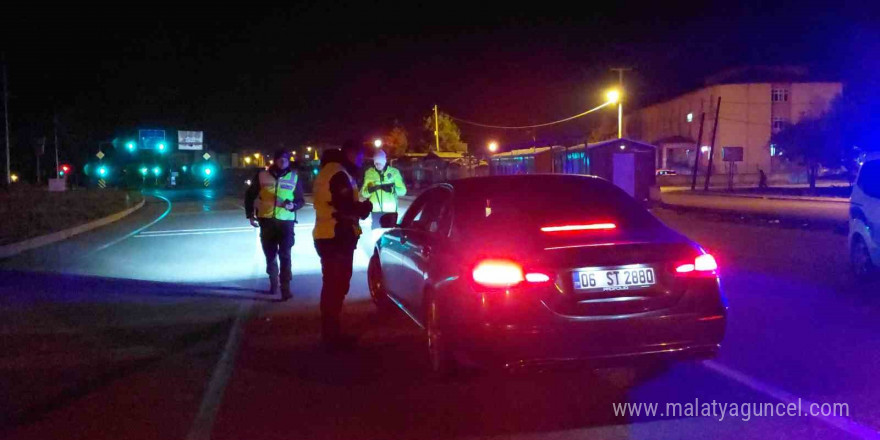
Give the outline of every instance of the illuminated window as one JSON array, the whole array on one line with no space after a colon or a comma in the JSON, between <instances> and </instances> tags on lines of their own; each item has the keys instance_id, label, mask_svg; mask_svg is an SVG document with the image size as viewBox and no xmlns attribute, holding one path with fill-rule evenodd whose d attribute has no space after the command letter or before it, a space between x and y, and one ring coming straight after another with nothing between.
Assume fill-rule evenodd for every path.
<instances>
[{"instance_id":1,"label":"illuminated window","mask_svg":"<svg viewBox=\"0 0 880 440\"><path fill-rule=\"evenodd\" d=\"M772 102L787 102L789 99L789 93L788 89L782 88L775 88L777 89L772 89L771 94L771 98Z\"/></svg>"},{"instance_id":2,"label":"illuminated window","mask_svg":"<svg viewBox=\"0 0 880 440\"><path fill-rule=\"evenodd\" d=\"M777 156L777 148L775 144L770 144L770 152L771 156Z\"/></svg>"},{"instance_id":3,"label":"illuminated window","mask_svg":"<svg viewBox=\"0 0 880 440\"><path fill-rule=\"evenodd\" d=\"M693 121L693 113L688 113L686 117L688 123L694 122Z\"/></svg>"}]
</instances>

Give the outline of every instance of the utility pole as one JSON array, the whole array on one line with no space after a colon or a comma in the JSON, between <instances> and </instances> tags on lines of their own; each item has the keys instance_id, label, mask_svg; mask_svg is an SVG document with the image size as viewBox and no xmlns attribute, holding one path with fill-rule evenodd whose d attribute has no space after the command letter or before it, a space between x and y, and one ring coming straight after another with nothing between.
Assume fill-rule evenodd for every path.
<instances>
[{"instance_id":1,"label":"utility pole","mask_svg":"<svg viewBox=\"0 0 880 440\"><path fill-rule=\"evenodd\" d=\"M622 110L622 102L625 95L623 88L623 78L624 72L633 70L631 68L611 68L610 70L618 73L619 77L619 88L618 111L618 139L622 138L623 131Z\"/></svg>"},{"instance_id":2,"label":"utility pole","mask_svg":"<svg viewBox=\"0 0 880 440\"><path fill-rule=\"evenodd\" d=\"M55 112L53 119L54 138L55 156L55 174L53 178L58 178L59 164L58 153L59 149L58 140L58 119L57 112Z\"/></svg>"},{"instance_id":3,"label":"utility pole","mask_svg":"<svg viewBox=\"0 0 880 440\"><path fill-rule=\"evenodd\" d=\"M434 133L435 135L436 149L435 151L439 153L440 152L439 141L439 122L438 111L438 107L435 103L434 109L435 123L435 129Z\"/></svg>"},{"instance_id":4,"label":"utility pole","mask_svg":"<svg viewBox=\"0 0 880 440\"><path fill-rule=\"evenodd\" d=\"M713 130L712 140L710 146L709 159L708 164L707 173L704 186L704 191L708 191L710 182L710 178L712 173L713 161L715 142L717 135L718 122L719 118L721 101L721 96L719 96L717 100L715 118Z\"/></svg>"},{"instance_id":5,"label":"utility pole","mask_svg":"<svg viewBox=\"0 0 880 440\"><path fill-rule=\"evenodd\" d=\"M701 112L700 121L700 125L698 135L697 143L695 149L695 156L693 169L691 191L695 190L696 186L698 170L701 152L701 147L703 131L705 119L705 112Z\"/></svg>"},{"instance_id":6,"label":"utility pole","mask_svg":"<svg viewBox=\"0 0 880 440\"><path fill-rule=\"evenodd\" d=\"M5 53L4 53L2 58L3 68L3 84L4 106L5 128L5 172L6 184L7 186L11 185L10 148L10 139L8 107L8 89L7 84L8 80Z\"/></svg>"}]
</instances>

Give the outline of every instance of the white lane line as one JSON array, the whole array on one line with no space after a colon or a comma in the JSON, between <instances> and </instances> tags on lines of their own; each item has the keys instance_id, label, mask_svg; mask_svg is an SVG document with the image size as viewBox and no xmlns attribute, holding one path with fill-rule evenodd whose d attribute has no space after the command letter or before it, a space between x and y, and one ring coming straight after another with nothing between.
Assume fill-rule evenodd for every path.
<instances>
[{"instance_id":1,"label":"white lane line","mask_svg":"<svg viewBox=\"0 0 880 440\"><path fill-rule=\"evenodd\" d=\"M147 224L119 238L86 253L85 256L88 256L106 249L127 239L136 235L154 225L170 214L172 207L172 202L167 198L157 194L151 194L151 196L159 198L163 200L167 203L167 207L163 214Z\"/></svg>"},{"instance_id":2,"label":"white lane line","mask_svg":"<svg viewBox=\"0 0 880 440\"><path fill-rule=\"evenodd\" d=\"M171 233L194 232L212 231L233 230L250 230L255 229L251 226L241 226L237 227L215 228L182 229L176 230L165 230L145 231L140 233L141 236L158 234Z\"/></svg>"},{"instance_id":3,"label":"white lane line","mask_svg":"<svg viewBox=\"0 0 880 440\"><path fill-rule=\"evenodd\" d=\"M190 232L177 232L173 231L152 233L150 234L144 233L136 235L134 238L152 238L171 237L184 236L205 235L209 235L231 233L239 233L258 232L258 229L251 227L242 227L240 228L216 229L194 230ZM311 229L313 226L305 225L297 225L294 229Z\"/></svg>"},{"instance_id":4,"label":"white lane line","mask_svg":"<svg viewBox=\"0 0 880 440\"><path fill-rule=\"evenodd\" d=\"M243 328L250 315L253 303L248 302L239 306L236 317L222 354L214 370L204 395L197 415L186 438L188 440L206 440L210 438L216 415L222 401L226 386L234 368L235 360L242 340Z\"/></svg>"},{"instance_id":5,"label":"white lane line","mask_svg":"<svg viewBox=\"0 0 880 440\"><path fill-rule=\"evenodd\" d=\"M731 368L714 361L704 361L703 365L710 370L737 382L753 390L771 397L787 404L800 404L804 411L810 411L810 408L814 403L794 395L784 390L762 382L737 370ZM862 439L880 439L880 432L876 429L861 424L848 417L840 416L836 417L819 415L815 418L833 427Z\"/></svg>"},{"instance_id":6,"label":"white lane line","mask_svg":"<svg viewBox=\"0 0 880 440\"><path fill-rule=\"evenodd\" d=\"M141 234L134 237L135 238L150 238L173 237L181 236L202 235L209 235L231 233L245 233L254 231L254 228L247 228L249 229L233 230L219 230L211 231L189 232L177 233L159 234L145 235Z\"/></svg>"}]
</instances>

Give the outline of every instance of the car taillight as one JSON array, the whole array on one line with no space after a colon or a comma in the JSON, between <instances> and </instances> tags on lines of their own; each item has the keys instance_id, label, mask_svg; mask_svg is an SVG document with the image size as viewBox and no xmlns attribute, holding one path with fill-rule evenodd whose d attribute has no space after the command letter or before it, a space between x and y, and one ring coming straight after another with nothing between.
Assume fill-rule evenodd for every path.
<instances>
[{"instance_id":1,"label":"car taillight","mask_svg":"<svg viewBox=\"0 0 880 440\"><path fill-rule=\"evenodd\" d=\"M537 272L531 272L525 273L521 265L511 260L495 259L488 259L480 262L475 266L472 272L472 277L474 282L484 287L499 288L511 287L521 283L524 281L530 283L543 283L548 282L552 279L548 274Z\"/></svg>"},{"instance_id":2,"label":"car taillight","mask_svg":"<svg viewBox=\"0 0 880 440\"><path fill-rule=\"evenodd\" d=\"M611 230L616 229L616 224L612 223L592 223L588 224L576 224L570 225L550 226L542 227L540 231L549 233L558 232L590 231L591 230Z\"/></svg>"},{"instance_id":3,"label":"car taillight","mask_svg":"<svg viewBox=\"0 0 880 440\"><path fill-rule=\"evenodd\" d=\"M694 262L681 263L676 266L675 271L677 274L688 275L714 275L718 267L716 260L711 254L701 254L695 258Z\"/></svg>"}]
</instances>

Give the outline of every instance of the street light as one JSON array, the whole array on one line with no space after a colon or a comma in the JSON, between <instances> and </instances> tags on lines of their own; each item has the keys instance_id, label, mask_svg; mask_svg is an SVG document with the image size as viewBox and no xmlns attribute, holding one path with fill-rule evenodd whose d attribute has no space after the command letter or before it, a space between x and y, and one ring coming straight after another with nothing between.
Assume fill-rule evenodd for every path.
<instances>
[{"instance_id":1,"label":"street light","mask_svg":"<svg viewBox=\"0 0 880 440\"><path fill-rule=\"evenodd\" d=\"M312 147L310 146L308 146L307 149L308 152L311 152L312 151Z\"/></svg>"},{"instance_id":2,"label":"street light","mask_svg":"<svg viewBox=\"0 0 880 440\"><path fill-rule=\"evenodd\" d=\"M373 142L374 147L377 148L381 148L383 144L382 140L377 138Z\"/></svg>"},{"instance_id":3,"label":"street light","mask_svg":"<svg viewBox=\"0 0 880 440\"><path fill-rule=\"evenodd\" d=\"M247 157L245 157L244 160L246 164L250 164L251 162L251 157L249 156Z\"/></svg>"},{"instance_id":4,"label":"street light","mask_svg":"<svg viewBox=\"0 0 880 440\"><path fill-rule=\"evenodd\" d=\"M498 149L498 143L494 141L493 141L488 144L488 150L492 153L496 152Z\"/></svg>"},{"instance_id":5,"label":"street light","mask_svg":"<svg viewBox=\"0 0 880 440\"><path fill-rule=\"evenodd\" d=\"M14 173L10 175L10 179L13 184L19 180L19 176L16 174Z\"/></svg>"},{"instance_id":6,"label":"street light","mask_svg":"<svg viewBox=\"0 0 880 440\"><path fill-rule=\"evenodd\" d=\"M612 89L605 94L609 104L617 103L618 111L618 138L621 139L622 137L622 100L621 91L616 89Z\"/></svg>"},{"instance_id":7,"label":"street light","mask_svg":"<svg viewBox=\"0 0 880 440\"><path fill-rule=\"evenodd\" d=\"M260 153L254 153L254 155L253 155L255 159L259 159L260 157Z\"/></svg>"},{"instance_id":8,"label":"street light","mask_svg":"<svg viewBox=\"0 0 880 440\"><path fill-rule=\"evenodd\" d=\"M609 103L618 103L620 99L620 92L615 89L611 89L613 90L609 90L606 94L606 98Z\"/></svg>"}]
</instances>

